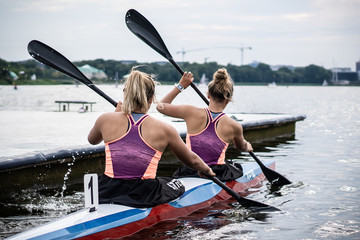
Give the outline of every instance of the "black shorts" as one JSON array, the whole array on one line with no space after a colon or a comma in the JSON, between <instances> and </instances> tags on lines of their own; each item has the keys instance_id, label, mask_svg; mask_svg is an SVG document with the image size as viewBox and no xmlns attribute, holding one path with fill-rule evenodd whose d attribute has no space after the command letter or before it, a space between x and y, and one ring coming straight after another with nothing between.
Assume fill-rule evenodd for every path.
<instances>
[{"instance_id":1,"label":"black shorts","mask_svg":"<svg viewBox=\"0 0 360 240\"><path fill-rule=\"evenodd\" d=\"M217 178L221 181L229 181L234 180L242 176L243 174L241 164L234 164L226 162L225 164L219 165L213 165L209 166L213 171L216 175ZM173 175L173 177L177 178L186 177L200 177L198 173L198 171L192 169L185 166L180 166Z\"/></svg>"},{"instance_id":2,"label":"black shorts","mask_svg":"<svg viewBox=\"0 0 360 240\"><path fill-rule=\"evenodd\" d=\"M179 180L166 177L158 177L154 179L125 179L111 178L105 175L102 175L99 180L99 203L107 203L118 204L140 208L151 207L174 200L183 194L185 190L185 188Z\"/></svg>"}]
</instances>

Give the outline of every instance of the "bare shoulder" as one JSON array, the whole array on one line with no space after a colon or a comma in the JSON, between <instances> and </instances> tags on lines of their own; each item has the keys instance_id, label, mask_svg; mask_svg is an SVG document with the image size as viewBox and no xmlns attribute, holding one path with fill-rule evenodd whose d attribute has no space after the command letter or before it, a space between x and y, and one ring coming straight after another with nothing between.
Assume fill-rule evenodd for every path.
<instances>
[{"instance_id":1,"label":"bare shoulder","mask_svg":"<svg viewBox=\"0 0 360 240\"><path fill-rule=\"evenodd\" d=\"M106 112L108 113L104 113L99 116L96 122L98 123L102 123L116 121L127 118L126 115L121 112Z\"/></svg>"},{"instance_id":2,"label":"bare shoulder","mask_svg":"<svg viewBox=\"0 0 360 240\"><path fill-rule=\"evenodd\" d=\"M222 119L224 119L222 120L228 124L235 126L241 126L241 124L237 121L232 118L228 115L226 115L228 114L224 115Z\"/></svg>"},{"instance_id":3,"label":"bare shoulder","mask_svg":"<svg viewBox=\"0 0 360 240\"><path fill-rule=\"evenodd\" d=\"M148 124L151 128L152 129L158 131L158 132L169 133L173 131L176 131L174 127L171 125L167 123L155 118L151 116L148 117L147 126ZM144 123L145 125L145 122Z\"/></svg>"},{"instance_id":4,"label":"bare shoulder","mask_svg":"<svg viewBox=\"0 0 360 240\"><path fill-rule=\"evenodd\" d=\"M242 133L242 125L238 122L235 120L231 118L227 115L226 115L221 119L222 123L221 126L227 128L235 133L235 135L241 133Z\"/></svg>"},{"instance_id":5,"label":"bare shoulder","mask_svg":"<svg viewBox=\"0 0 360 240\"><path fill-rule=\"evenodd\" d=\"M205 110L205 108L200 108L195 106L189 105L185 105L188 106L188 111L189 109L190 114L197 114L206 113Z\"/></svg>"},{"instance_id":6,"label":"bare shoulder","mask_svg":"<svg viewBox=\"0 0 360 240\"><path fill-rule=\"evenodd\" d=\"M176 141L177 136L180 138L177 132L174 127L158 119L154 118L150 116L143 122L142 135L146 142L154 148L162 152L163 152L168 145L172 145L173 142Z\"/></svg>"}]
</instances>

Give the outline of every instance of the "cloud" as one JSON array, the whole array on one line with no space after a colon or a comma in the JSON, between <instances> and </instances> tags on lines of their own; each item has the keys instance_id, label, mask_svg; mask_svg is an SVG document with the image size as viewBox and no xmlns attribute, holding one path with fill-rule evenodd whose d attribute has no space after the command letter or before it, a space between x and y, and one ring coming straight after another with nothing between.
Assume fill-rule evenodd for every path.
<instances>
[{"instance_id":1,"label":"cloud","mask_svg":"<svg viewBox=\"0 0 360 240\"><path fill-rule=\"evenodd\" d=\"M253 50L246 53L249 60L252 56L261 62L264 58L271 63L271 59L288 61L312 63L315 58L332 59L334 51L342 54L342 58L352 63L359 58L360 38L360 19L358 15L360 8L360 0L259 0L255 2L250 0L224 0L220 2L213 0L154 0L150 2L144 0L12 0L0 0L0 30L4 33L0 37L0 47L1 57L7 60L23 60L28 54L23 50L29 40L36 38L65 51L69 51L70 56L78 59L89 58L141 59L161 58L129 32L124 21L125 12L131 8L138 10L153 24L171 50L223 47L253 46ZM235 50L236 60L232 59L230 55L234 51L224 54L220 50L212 55L210 50L190 53L186 60L193 61L196 55L202 61L205 54L215 61L224 58L223 62L232 61L239 61L239 51ZM123 48L120 55L114 49ZM316 51L322 48L321 57ZM306 56L304 52L313 54Z\"/></svg>"},{"instance_id":2,"label":"cloud","mask_svg":"<svg viewBox=\"0 0 360 240\"><path fill-rule=\"evenodd\" d=\"M67 8L72 4L72 0L37 0L35 1L14 1L14 5L15 5L12 11L17 12L56 12L63 11ZM73 4L76 2L78 1L74 1Z\"/></svg>"},{"instance_id":3,"label":"cloud","mask_svg":"<svg viewBox=\"0 0 360 240\"><path fill-rule=\"evenodd\" d=\"M308 21L311 15L307 13L301 13L299 14L287 14L283 16L285 18L283 19L294 21Z\"/></svg>"}]
</instances>

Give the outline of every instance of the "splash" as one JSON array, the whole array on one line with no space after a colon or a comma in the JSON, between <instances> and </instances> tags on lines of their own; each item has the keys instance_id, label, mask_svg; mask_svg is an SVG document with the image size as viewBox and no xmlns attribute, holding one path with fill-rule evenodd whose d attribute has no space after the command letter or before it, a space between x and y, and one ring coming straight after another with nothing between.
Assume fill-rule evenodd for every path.
<instances>
[{"instance_id":1,"label":"splash","mask_svg":"<svg viewBox=\"0 0 360 240\"><path fill-rule=\"evenodd\" d=\"M68 162L68 167L69 167L67 171L64 176L64 180L63 185L59 194L58 192L55 196L59 196L60 194L60 199L64 200L64 193L67 188L66 183L69 178L69 174L70 175L72 170L72 166L74 165L76 159L75 156L72 156L72 160L73 159L69 164Z\"/></svg>"}]
</instances>

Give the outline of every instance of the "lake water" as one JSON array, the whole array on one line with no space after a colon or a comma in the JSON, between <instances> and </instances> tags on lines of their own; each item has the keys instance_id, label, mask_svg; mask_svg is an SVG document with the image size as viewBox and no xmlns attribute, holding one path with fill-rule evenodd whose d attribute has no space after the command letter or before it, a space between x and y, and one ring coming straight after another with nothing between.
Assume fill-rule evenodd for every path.
<instances>
[{"instance_id":1,"label":"lake water","mask_svg":"<svg viewBox=\"0 0 360 240\"><path fill-rule=\"evenodd\" d=\"M230 201L216 204L208 208L179 219L164 222L137 234L128 239L173 239L340 239L360 239L360 186L360 87L296 87L236 86L234 100L227 108L226 112L306 114L307 118L296 124L296 136L290 139L280 139L254 146L254 151L261 160L276 159L276 170L290 179L293 183L280 189L272 189L265 183L259 188L253 189L247 197L259 201L281 208L283 212L251 214ZM16 155L39 150L87 144L86 137L88 132L95 120L102 112L113 111L113 107L87 87L82 86L19 86L17 91L8 86L0 86L0 156ZM32 226L37 225L83 207L81 190L68 191L65 195L61 189L56 193L26 193L14 203L1 204L0 231L0 238L8 236ZM77 113L78 106L74 105L70 112L57 112L58 106L54 100L76 100L95 101L94 112ZM175 102L206 106L192 89L188 89L179 95ZM121 86L98 86L105 92L116 100L122 99ZM157 95L159 100L172 86L158 86ZM236 157L240 161L252 161L248 154L244 153ZM154 107L149 112L155 112Z\"/></svg>"}]
</instances>

